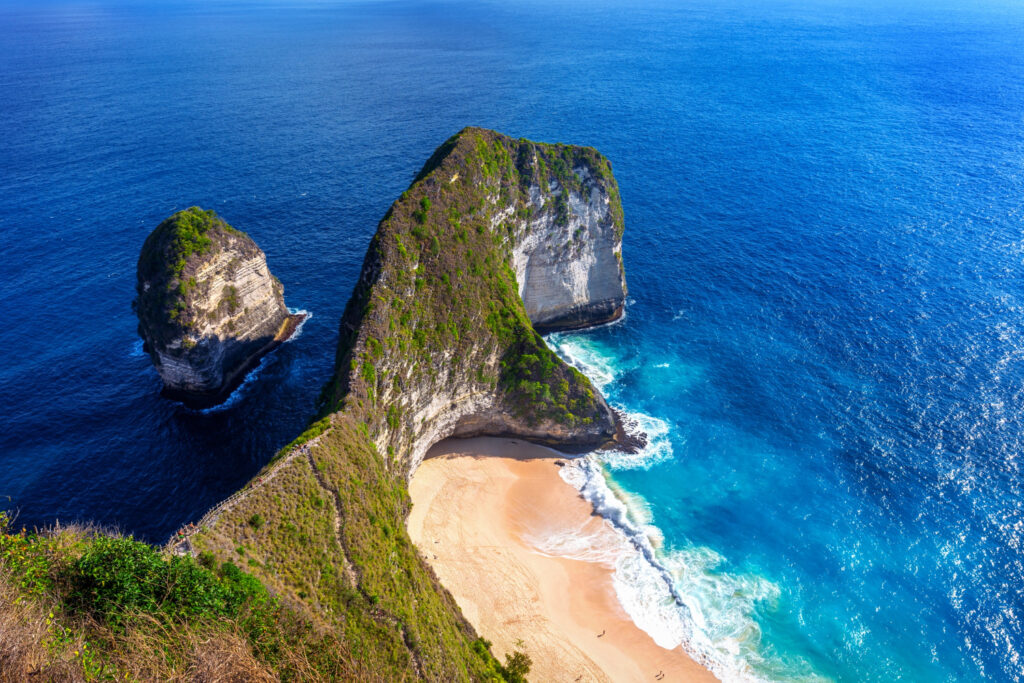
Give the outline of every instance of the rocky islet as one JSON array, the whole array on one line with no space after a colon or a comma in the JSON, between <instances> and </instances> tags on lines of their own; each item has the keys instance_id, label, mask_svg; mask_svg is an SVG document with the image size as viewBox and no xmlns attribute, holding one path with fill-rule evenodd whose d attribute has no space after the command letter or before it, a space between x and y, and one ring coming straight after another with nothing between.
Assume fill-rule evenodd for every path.
<instances>
[{"instance_id":1,"label":"rocky islet","mask_svg":"<svg viewBox=\"0 0 1024 683\"><path fill-rule=\"evenodd\" d=\"M163 393L192 407L206 407L223 401L264 354L289 338L306 314L291 314L284 303L282 284L269 271L264 253L248 235L231 227L214 212L192 207L163 220L145 241L137 267L137 297L134 303L145 348L164 382Z\"/></svg>"}]
</instances>

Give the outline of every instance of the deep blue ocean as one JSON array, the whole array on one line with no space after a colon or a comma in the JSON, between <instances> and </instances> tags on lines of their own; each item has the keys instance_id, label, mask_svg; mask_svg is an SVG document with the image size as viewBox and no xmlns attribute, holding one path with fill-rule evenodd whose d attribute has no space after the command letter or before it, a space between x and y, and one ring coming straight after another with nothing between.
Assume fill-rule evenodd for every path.
<instances>
[{"instance_id":1,"label":"deep blue ocean","mask_svg":"<svg viewBox=\"0 0 1024 683\"><path fill-rule=\"evenodd\" d=\"M1018 3L687 0L368 2L99 2L0 3L0 496L24 526L90 519L158 542L243 484L304 427L332 366L338 322L377 222L437 145L466 124L494 128L512 135L596 146L613 161L628 221L624 252L630 291L627 320L615 326L550 340L648 430L652 444L638 456L603 459L604 476L657 547L657 561L686 605L654 605L678 612L721 671L774 680L1024 681L1024 418L1024 7ZM141 350L132 309L136 259L144 238L166 215L194 204L214 209L262 246L291 306L314 313L298 338L275 351L227 407L199 414L158 397L159 379Z\"/></svg>"}]
</instances>

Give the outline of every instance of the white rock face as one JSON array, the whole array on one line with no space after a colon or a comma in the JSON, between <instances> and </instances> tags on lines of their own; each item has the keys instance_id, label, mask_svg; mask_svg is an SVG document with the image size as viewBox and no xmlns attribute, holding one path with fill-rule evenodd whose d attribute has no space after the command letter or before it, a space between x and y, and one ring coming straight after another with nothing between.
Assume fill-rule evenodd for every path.
<instances>
[{"instance_id":1,"label":"white rock face","mask_svg":"<svg viewBox=\"0 0 1024 683\"><path fill-rule=\"evenodd\" d=\"M140 333L164 383L165 393L195 405L214 403L223 398L261 355L281 342L297 322L284 305L282 286L269 272L264 254L249 237L236 231L216 227L207 232L214 244L205 253L190 256L180 277L166 282L166 271L144 274L140 265ZM143 300L162 289L174 292L181 282L186 287L184 294L170 294L170 300L147 306Z\"/></svg>"},{"instance_id":2,"label":"white rock face","mask_svg":"<svg viewBox=\"0 0 1024 683\"><path fill-rule=\"evenodd\" d=\"M201 393L215 393L233 381L251 356L277 338L289 316L278 285L269 274L264 254L260 251L243 260L236 250L224 250L196 271L197 295L189 303L190 312L198 324L162 349L155 349L158 358L157 367L166 387L179 391Z\"/></svg>"},{"instance_id":3,"label":"white rock face","mask_svg":"<svg viewBox=\"0 0 1024 683\"><path fill-rule=\"evenodd\" d=\"M621 258L621 240L610 212L610 197L606 188L582 166L573 170L583 182L584 193L569 190L567 216L560 217L556 205L564 190L555 184L546 191L536 185L529 188L534 215L519 231L520 238L513 247L513 265L526 311L536 328L541 331L581 328L614 320L621 316L625 300L626 287Z\"/></svg>"}]
</instances>

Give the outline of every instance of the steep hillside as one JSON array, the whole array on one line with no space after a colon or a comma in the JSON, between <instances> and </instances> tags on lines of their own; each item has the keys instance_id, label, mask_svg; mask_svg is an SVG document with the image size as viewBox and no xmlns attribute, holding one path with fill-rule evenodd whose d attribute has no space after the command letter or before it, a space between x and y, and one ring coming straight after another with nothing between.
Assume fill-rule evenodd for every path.
<instances>
[{"instance_id":1,"label":"steep hillside","mask_svg":"<svg viewBox=\"0 0 1024 683\"><path fill-rule=\"evenodd\" d=\"M450 436L511 435L575 452L611 445L616 433L615 417L591 382L552 353L535 330L523 299L533 301L533 317L548 327L598 324L621 315L625 292L621 261L622 211L609 163L593 149L515 140L490 131L469 128L450 139L431 157L412 185L389 209L370 244L359 281L342 319L335 379L323 391L323 416L255 480L250 491L191 540L195 550L211 551L224 560L243 561L276 592L336 629L357 631L369 658L388 668L388 677L466 680L486 676L472 644L476 635L410 542L404 524L410 505L405 483L431 444Z\"/></svg>"}]
</instances>

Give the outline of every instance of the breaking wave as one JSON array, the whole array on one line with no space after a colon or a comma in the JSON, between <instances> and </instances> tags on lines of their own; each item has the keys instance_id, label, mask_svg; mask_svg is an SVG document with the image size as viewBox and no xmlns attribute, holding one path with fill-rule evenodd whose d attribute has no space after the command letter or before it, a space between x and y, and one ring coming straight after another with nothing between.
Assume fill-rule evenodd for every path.
<instances>
[{"instance_id":1,"label":"breaking wave","mask_svg":"<svg viewBox=\"0 0 1024 683\"><path fill-rule=\"evenodd\" d=\"M289 313L293 315L302 314L304 315L304 319L298 324L292 334L284 343L292 342L301 336L303 328L309 320L313 318L313 313L304 309L295 309L289 308Z\"/></svg>"}]
</instances>

